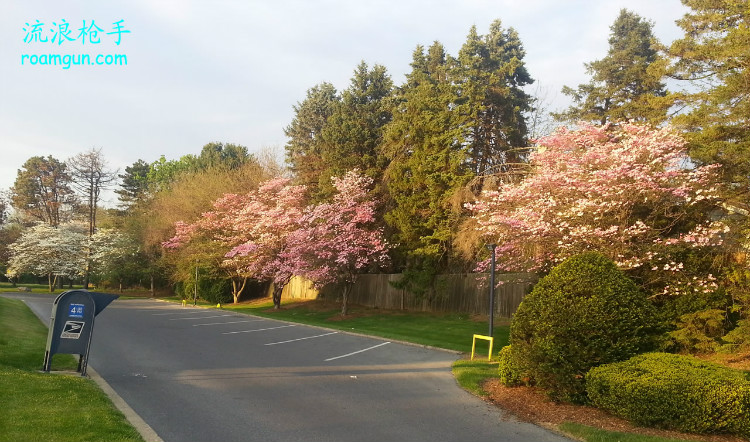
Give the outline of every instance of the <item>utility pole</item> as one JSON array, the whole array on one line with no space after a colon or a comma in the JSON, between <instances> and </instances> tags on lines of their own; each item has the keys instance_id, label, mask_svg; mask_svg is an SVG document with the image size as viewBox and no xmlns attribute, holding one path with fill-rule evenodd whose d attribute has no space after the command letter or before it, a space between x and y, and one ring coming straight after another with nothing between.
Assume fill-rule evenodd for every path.
<instances>
[{"instance_id":1,"label":"utility pole","mask_svg":"<svg viewBox=\"0 0 750 442\"><path fill-rule=\"evenodd\" d=\"M493 338L494 320L494 309L495 287L495 267L496 255L495 250L497 245L493 243L491 244L487 244L486 246L491 253L490 279L489 294L489 331L488 336Z\"/></svg>"}]
</instances>

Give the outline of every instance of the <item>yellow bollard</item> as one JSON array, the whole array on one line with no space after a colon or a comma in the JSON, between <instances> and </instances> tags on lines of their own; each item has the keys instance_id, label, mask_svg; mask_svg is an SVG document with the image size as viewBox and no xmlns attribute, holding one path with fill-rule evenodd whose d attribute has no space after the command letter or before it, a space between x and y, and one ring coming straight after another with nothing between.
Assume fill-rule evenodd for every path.
<instances>
[{"instance_id":1,"label":"yellow bollard","mask_svg":"<svg viewBox=\"0 0 750 442\"><path fill-rule=\"evenodd\" d=\"M182 301L182 306L185 307L187 303L187 302L184 298Z\"/></svg>"},{"instance_id":2,"label":"yellow bollard","mask_svg":"<svg viewBox=\"0 0 750 442\"><path fill-rule=\"evenodd\" d=\"M221 308L221 303L218 303L216 307L217 308Z\"/></svg>"},{"instance_id":3,"label":"yellow bollard","mask_svg":"<svg viewBox=\"0 0 750 442\"><path fill-rule=\"evenodd\" d=\"M474 334L473 337L471 359L472 361L474 357L476 340L479 339L489 341L489 344L488 361L492 360L491 359L493 346L494 342L494 338L492 337L482 335Z\"/></svg>"}]
</instances>

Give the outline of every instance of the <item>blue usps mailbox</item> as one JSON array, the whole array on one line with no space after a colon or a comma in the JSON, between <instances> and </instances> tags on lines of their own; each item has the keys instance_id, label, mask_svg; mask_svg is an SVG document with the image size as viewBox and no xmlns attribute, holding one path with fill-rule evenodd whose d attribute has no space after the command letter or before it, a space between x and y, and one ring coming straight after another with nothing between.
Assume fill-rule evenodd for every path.
<instances>
[{"instance_id":1,"label":"blue usps mailbox","mask_svg":"<svg viewBox=\"0 0 750 442\"><path fill-rule=\"evenodd\" d=\"M120 296L83 290L72 290L61 293L54 301L50 323L46 350L45 354L43 370L49 372L53 355L58 353L73 354L79 354L79 361L78 372L85 376L95 317L108 305Z\"/></svg>"}]
</instances>

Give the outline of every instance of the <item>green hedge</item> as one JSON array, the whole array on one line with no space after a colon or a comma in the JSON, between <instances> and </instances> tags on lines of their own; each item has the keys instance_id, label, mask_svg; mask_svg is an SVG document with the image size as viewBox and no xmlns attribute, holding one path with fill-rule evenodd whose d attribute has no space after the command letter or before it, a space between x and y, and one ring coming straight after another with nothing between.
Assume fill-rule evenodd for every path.
<instances>
[{"instance_id":1,"label":"green hedge","mask_svg":"<svg viewBox=\"0 0 750 442\"><path fill-rule=\"evenodd\" d=\"M663 427L698 433L729 433L750 436L750 374L687 356L662 353L649 353L634 357L626 361L599 366L591 370L586 377L586 385L589 398L595 406L642 425Z\"/></svg>"},{"instance_id":2,"label":"green hedge","mask_svg":"<svg viewBox=\"0 0 750 442\"><path fill-rule=\"evenodd\" d=\"M655 308L631 280L617 268L614 262L599 253L589 252L569 258L557 266L535 286L531 293L524 298L513 318L511 328L509 358L522 373L554 399L578 403L587 402L584 377L591 368L602 364L622 361L641 353L654 350L660 330Z\"/></svg>"}]
</instances>

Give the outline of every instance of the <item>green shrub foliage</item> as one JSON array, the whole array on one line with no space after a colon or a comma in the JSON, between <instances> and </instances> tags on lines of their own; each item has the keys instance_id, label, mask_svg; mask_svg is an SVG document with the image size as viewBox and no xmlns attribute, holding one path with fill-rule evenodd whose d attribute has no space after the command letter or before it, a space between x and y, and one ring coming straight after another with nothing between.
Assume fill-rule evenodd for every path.
<instances>
[{"instance_id":1,"label":"green shrub foliage","mask_svg":"<svg viewBox=\"0 0 750 442\"><path fill-rule=\"evenodd\" d=\"M750 436L750 383L748 373L699 360L693 357L663 353L650 353L637 356L625 362L609 364L592 369L586 376L586 384L589 397L595 406L642 425L657 426L691 432L706 433L717 433L724 432Z\"/></svg>"},{"instance_id":2,"label":"green shrub foliage","mask_svg":"<svg viewBox=\"0 0 750 442\"><path fill-rule=\"evenodd\" d=\"M715 352L720 346L719 340L724 333L724 329L726 316L726 312L718 309L710 309L703 311L682 315L677 323L676 330L669 332L669 339L674 346L678 347L681 352L698 353L708 353Z\"/></svg>"},{"instance_id":3,"label":"green shrub foliage","mask_svg":"<svg viewBox=\"0 0 750 442\"><path fill-rule=\"evenodd\" d=\"M589 252L568 259L556 267L540 281L520 305L511 325L511 344L510 356L520 371L528 375L532 382L545 389L552 399L580 403L586 403L584 376L591 368L603 364L621 361L654 348L659 329L655 308L631 280L620 271L612 261L599 253Z\"/></svg>"},{"instance_id":4,"label":"green shrub foliage","mask_svg":"<svg viewBox=\"0 0 750 442\"><path fill-rule=\"evenodd\" d=\"M212 304L216 304L220 303L225 304L231 303L233 299L231 292L231 284L229 280L205 277L199 278L198 287L198 297ZM195 290L195 280L187 280L176 285L176 291L181 298L186 299L193 299Z\"/></svg>"},{"instance_id":5,"label":"green shrub foliage","mask_svg":"<svg viewBox=\"0 0 750 442\"><path fill-rule=\"evenodd\" d=\"M509 345L502 348L499 353L499 378L502 383L507 386L517 386L522 384L524 376L519 366L513 358L510 345Z\"/></svg>"}]
</instances>

